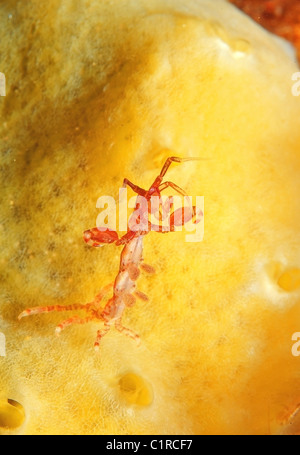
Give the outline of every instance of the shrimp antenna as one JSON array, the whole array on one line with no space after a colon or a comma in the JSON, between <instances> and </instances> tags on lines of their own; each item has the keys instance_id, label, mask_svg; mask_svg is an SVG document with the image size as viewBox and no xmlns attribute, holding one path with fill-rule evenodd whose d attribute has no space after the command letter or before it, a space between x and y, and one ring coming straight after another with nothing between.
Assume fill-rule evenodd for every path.
<instances>
[{"instance_id":1,"label":"shrimp antenna","mask_svg":"<svg viewBox=\"0 0 300 455\"><path fill-rule=\"evenodd\" d=\"M192 157L181 158L179 157L169 157L166 161L163 167L159 176L159 177L163 178L168 170L172 162L181 163L191 161L203 161L210 160L210 158Z\"/></svg>"}]
</instances>

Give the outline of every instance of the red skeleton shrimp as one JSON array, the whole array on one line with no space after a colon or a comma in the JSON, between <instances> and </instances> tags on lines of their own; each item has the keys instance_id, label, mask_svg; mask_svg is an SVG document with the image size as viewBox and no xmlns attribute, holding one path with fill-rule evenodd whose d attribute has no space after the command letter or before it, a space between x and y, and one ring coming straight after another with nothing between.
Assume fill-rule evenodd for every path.
<instances>
[{"instance_id":1,"label":"red skeleton shrimp","mask_svg":"<svg viewBox=\"0 0 300 455\"><path fill-rule=\"evenodd\" d=\"M55 331L57 335L68 326L75 324L84 324L90 322L103 322L103 328L97 332L97 337L95 343L95 350L99 349L101 339L110 329L114 325L117 330L140 342L140 337L132 331L122 325L122 317L125 309L135 303L136 297L147 302L148 297L136 288L136 282L140 274L140 268L148 273L154 273L153 267L143 263L143 238L152 230L162 233L166 233L161 223L154 225L148 220L148 216L151 211L150 203L152 195L160 197L162 191L169 187L183 196L187 196L185 191L172 182L163 182L164 177L172 162L180 163L199 159L197 158L186 158L170 157L166 161L160 173L147 191L124 179L123 187L129 186L137 195L136 209L141 205L141 197L148 203L147 211L142 216L147 219L148 229L128 229L127 233L120 239L116 231L94 228L84 232L84 239L86 243L94 247L99 247L105 244L115 243L117 245L124 245L121 255L119 271L114 282L104 287L91 303L83 304L73 304L65 306L58 305L54 306L38 307L27 309L19 315L19 319L36 314L67 311L81 311L86 313L86 317L73 316L59 324ZM169 225L168 232L174 232L176 227L192 220L194 224L199 223L203 215L202 211L192 206L170 211L172 207L172 198L169 198L168 204L161 206L159 212L160 220L169 215ZM100 306L102 301L111 289L113 289L113 296L109 299L104 307Z\"/></svg>"}]
</instances>

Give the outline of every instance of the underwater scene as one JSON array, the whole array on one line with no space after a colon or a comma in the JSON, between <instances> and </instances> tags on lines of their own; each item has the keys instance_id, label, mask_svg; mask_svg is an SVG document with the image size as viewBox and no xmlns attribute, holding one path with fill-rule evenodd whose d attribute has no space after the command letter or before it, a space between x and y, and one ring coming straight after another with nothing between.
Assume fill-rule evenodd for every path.
<instances>
[{"instance_id":1,"label":"underwater scene","mask_svg":"<svg viewBox=\"0 0 300 455\"><path fill-rule=\"evenodd\" d=\"M300 4L298 0L60 0L3 0L0 8L0 435L88 435L141 437L147 435L175 436L224 435L300 435ZM135 448L118 445L112 437L110 449Z\"/></svg>"}]
</instances>

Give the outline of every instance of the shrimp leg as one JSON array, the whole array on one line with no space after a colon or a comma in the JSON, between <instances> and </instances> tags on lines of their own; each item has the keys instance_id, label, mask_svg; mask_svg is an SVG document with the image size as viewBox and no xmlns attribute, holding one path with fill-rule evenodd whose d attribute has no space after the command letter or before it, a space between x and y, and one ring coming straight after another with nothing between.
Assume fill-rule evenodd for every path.
<instances>
[{"instance_id":1,"label":"shrimp leg","mask_svg":"<svg viewBox=\"0 0 300 455\"><path fill-rule=\"evenodd\" d=\"M139 346L140 344L140 336L131 330L125 327L121 324L121 320L120 319L115 322L115 328L120 332L128 336L136 341Z\"/></svg>"},{"instance_id":2,"label":"shrimp leg","mask_svg":"<svg viewBox=\"0 0 300 455\"><path fill-rule=\"evenodd\" d=\"M93 317L91 317L81 318L77 316L74 316L64 321L60 324L57 327L55 331L55 332L58 337L60 333L67 327L74 324L85 324L97 320Z\"/></svg>"},{"instance_id":3,"label":"shrimp leg","mask_svg":"<svg viewBox=\"0 0 300 455\"><path fill-rule=\"evenodd\" d=\"M92 305L90 304L71 304L73 305L62 306L58 305L41 307L36 307L27 309L21 313L18 317L19 320L25 317L33 315L46 313L53 312L71 311L76 310L86 310Z\"/></svg>"},{"instance_id":4,"label":"shrimp leg","mask_svg":"<svg viewBox=\"0 0 300 455\"><path fill-rule=\"evenodd\" d=\"M189 158L171 157L169 157L166 161L163 167L159 176L161 178L163 178L167 172L169 168L173 161L174 162L181 163L191 161L196 161L204 159L202 158L193 157Z\"/></svg>"},{"instance_id":5,"label":"shrimp leg","mask_svg":"<svg viewBox=\"0 0 300 455\"><path fill-rule=\"evenodd\" d=\"M96 296L93 303L95 303L96 306L99 305L105 296L113 287L113 283L110 283L101 289L101 290Z\"/></svg>"},{"instance_id":6,"label":"shrimp leg","mask_svg":"<svg viewBox=\"0 0 300 455\"><path fill-rule=\"evenodd\" d=\"M159 190L160 192L164 190L169 187L170 187L176 191L183 196L187 196L188 197L187 193L181 188L177 185L172 182L168 182L170 181L162 183L159 187Z\"/></svg>"},{"instance_id":7,"label":"shrimp leg","mask_svg":"<svg viewBox=\"0 0 300 455\"><path fill-rule=\"evenodd\" d=\"M88 312L92 309L98 309L100 303L103 299L109 290L113 288L113 283L109 283L111 284L106 285L95 298L93 302L85 304L74 304L62 306L63 305L57 305L41 307L35 307L27 309L21 313L18 317L19 321L20 320L25 317L31 316L32 315L48 313L53 312L75 311L82 310Z\"/></svg>"},{"instance_id":8,"label":"shrimp leg","mask_svg":"<svg viewBox=\"0 0 300 455\"><path fill-rule=\"evenodd\" d=\"M110 329L110 325L107 323L104 324L104 329L100 330L97 331L97 335L96 340L94 344L94 347L96 351L99 351L100 343L102 338L108 333Z\"/></svg>"},{"instance_id":9,"label":"shrimp leg","mask_svg":"<svg viewBox=\"0 0 300 455\"><path fill-rule=\"evenodd\" d=\"M123 188L126 188L124 187L129 186L133 191L139 195L144 196L146 195L146 191L138 186L129 181L126 177L123 182Z\"/></svg>"}]
</instances>

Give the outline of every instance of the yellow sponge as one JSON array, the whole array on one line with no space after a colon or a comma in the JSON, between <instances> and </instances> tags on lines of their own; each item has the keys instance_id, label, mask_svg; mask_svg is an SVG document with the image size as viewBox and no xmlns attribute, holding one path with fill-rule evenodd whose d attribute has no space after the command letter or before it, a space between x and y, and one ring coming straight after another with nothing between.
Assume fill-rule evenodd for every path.
<instances>
[{"instance_id":1,"label":"yellow sponge","mask_svg":"<svg viewBox=\"0 0 300 455\"><path fill-rule=\"evenodd\" d=\"M14 2L9 0L0 5L1 72L6 76L6 97L0 97L1 246L0 331L6 338L6 357L0 357L0 434L261 434L299 432L299 358L292 356L292 335L300 330L300 259L299 242L300 98L292 96L292 75L299 70L288 47L223 0L109 0L67 0ZM28 307L90 302L102 287L113 281L118 270L121 249L112 244L96 250L83 243L82 232L96 225L98 197L106 194L117 198L124 176L145 189L150 186L168 155L168 150L180 157L198 156L208 160L171 167L167 178L186 190L189 195L205 197L205 231L203 243L186 243L184 233L151 233L145 237L144 260L156 269L156 275L141 276L137 287L149 296L149 302L138 303L126 311L123 324L140 334L141 346L113 329L103 340L99 354L92 347L100 323L68 327L59 338L54 336L55 326L65 318L65 313L51 313L17 321L17 315Z\"/></svg>"}]
</instances>

